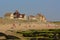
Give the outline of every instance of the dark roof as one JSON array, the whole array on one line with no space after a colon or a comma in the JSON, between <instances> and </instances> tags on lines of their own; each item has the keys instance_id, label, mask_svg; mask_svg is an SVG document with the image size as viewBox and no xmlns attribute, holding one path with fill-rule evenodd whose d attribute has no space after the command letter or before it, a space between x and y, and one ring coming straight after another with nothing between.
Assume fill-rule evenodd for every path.
<instances>
[{"instance_id":1,"label":"dark roof","mask_svg":"<svg viewBox=\"0 0 60 40\"><path fill-rule=\"evenodd\" d=\"M21 14L17 11L19 10L16 10L13 15L18 15Z\"/></svg>"},{"instance_id":2,"label":"dark roof","mask_svg":"<svg viewBox=\"0 0 60 40\"><path fill-rule=\"evenodd\" d=\"M16 10L13 15L15 15L15 18L24 18L25 14L21 14L17 11L19 10Z\"/></svg>"}]
</instances>

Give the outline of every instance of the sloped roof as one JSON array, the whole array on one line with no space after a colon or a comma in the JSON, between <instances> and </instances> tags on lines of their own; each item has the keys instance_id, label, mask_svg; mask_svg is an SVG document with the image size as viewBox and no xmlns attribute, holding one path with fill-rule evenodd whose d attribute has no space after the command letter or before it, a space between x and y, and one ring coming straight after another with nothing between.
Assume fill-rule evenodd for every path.
<instances>
[{"instance_id":1,"label":"sloped roof","mask_svg":"<svg viewBox=\"0 0 60 40\"><path fill-rule=\"evenodd\" d=\"M17 9L14 13L14 15L19 15L20 14Z\"/></svg>"},{"instance_id":2,"label":"sloped roof","mask_svg":"<svg viewBox=\"0 0 60 40\"><path fill-rule=\"evenodd\" d=\"M37 15L42 17L46 17L45 16L39 13Z\"/></svg>"}]
</instances>

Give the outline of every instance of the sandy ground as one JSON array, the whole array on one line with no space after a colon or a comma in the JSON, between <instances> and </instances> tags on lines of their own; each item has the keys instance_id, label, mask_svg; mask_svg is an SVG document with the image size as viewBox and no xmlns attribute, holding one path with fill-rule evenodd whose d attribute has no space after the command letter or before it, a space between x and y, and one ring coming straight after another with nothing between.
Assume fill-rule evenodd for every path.
<instances>
[{"instance_id":1,"label":"sandy ground","mask_svg":"<svg viewBox=\"0 0 60 40\"><path fill-rule=\"evenodd\" d=\"M4 23L5 24L0 24L0 32L5 33L7 35L12 35L16 36L20 38L21 36L20 34L20 37L18 33L17 35L13 32L8 31L8 30L19 31L23 31L31 29L37 30L46 29L60 29L60 25L58 25L50 23L45 23L33 22L27 23L29 22L25 23L12 23L8 24ZM3 36L2 38L4 38ZM1 37L0 36L0 38L1 38ZM23 37L22 38L23 40Z\"/></svg>"},{"instance_id":2,"label":"sandy ground","mask_svg":"<svg viewBox=\"0 0 60 40\"><path fill-rule=\"evenodd\" d=\"M37 30L46 29L60 29L60 25L57 25L49 23L42 23L34 22L36 23L33 22L31 23L17 23L5 24L0 24L0 32L3 32L9 30L16 30L14 31L20 30L25 31L23 30L33 29Z\"/></svg>"}]
</instances>

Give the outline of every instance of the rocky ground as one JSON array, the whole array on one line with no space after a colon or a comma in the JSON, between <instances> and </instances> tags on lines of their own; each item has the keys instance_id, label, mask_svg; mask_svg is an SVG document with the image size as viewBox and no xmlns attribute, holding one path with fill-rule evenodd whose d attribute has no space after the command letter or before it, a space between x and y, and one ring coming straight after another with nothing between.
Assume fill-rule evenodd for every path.
<instances>
[{"instance_id":1,"label":"rocky ground","mask_svg":"<svg viewBox=\"0 0 60 40\"><path fill-rule=\"evenodd\" d=\"M4 24L0 24L0 31L4 31L11 30L17 30L15 31L19 30L23 30L22 31L30 29L38 30L45 29L60 29L60 25L58 25L51 23L46 23L34 22L29 22L31 23L28 22L26 23L16 23Z\"/></svg>"},{"instance_id":2,"label":"rocky ground","mask_svg":"<svg viewBox=\"0 0 60 40\"><path fill-rule=\"evenodd\" d=\"M45 22L47 23L41 22L23 22L19 21L21 22L17 21L12 22L14 21L2 21L4 22L0 22L0 32L4 33L8 35L11 34L9 35L13 35L17 36L13 33L8 31L8 30L17 31L23 31L33 29L33 30L37 30L48 29L60 29L60 25L58 25L53 23ZM19 37L18 35L17 37Z\"/></svg>"}]
</instances>

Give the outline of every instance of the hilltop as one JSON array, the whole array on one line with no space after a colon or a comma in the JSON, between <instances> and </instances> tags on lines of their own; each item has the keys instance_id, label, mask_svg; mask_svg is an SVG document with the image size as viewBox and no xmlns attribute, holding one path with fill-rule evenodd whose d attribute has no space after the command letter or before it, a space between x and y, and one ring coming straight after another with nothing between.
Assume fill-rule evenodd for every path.
<instances>
[{"instance_id":1,"label":"hilltop","mask_svg":"<svg viewBox=\"0 0 60 40\"><path fill-rule=\"evenodd\" d=\"M41 14L37 14L36 16L31 15L29 16L24 15L26 14L22 14L17 11L13 13L6 13L3 18L1 16L0 19L0 32L5 33L5 34L14 36L21 37L21 34L16 34L16 32L21 31L22 32L28 30L42 30L55 29L60 29L60 25L55 24L55 22L47 22L46 18L44 18L46 17ZM22 38L23 38L23 37L22 36Z\"/></svg>"},{"instance_id":2,"label":"hilltop","mask_svg":"<svg viewBox=\"0 0 60 40\"><path fill-rule=\"evenodd\" d=\"M3 15L5 16L2 18L0 18L0 22L1 30L4 30L4 29L8 30L12 29L15 30L25 30L32 29L36 30L45 29L59 29L60 27L60 25L55 24L51 22L47 22L47 21L44 15L40 14L38 14L34 16L33 15L27 16L25 14L21 14L20 11L19 13L17 9L16 11L12 13L10 12L9 12ZM9 27L8 28L8 29L5 28ZM3 29L2 29L2 28L3 28Z\"/></svg>"}]
</instances>

